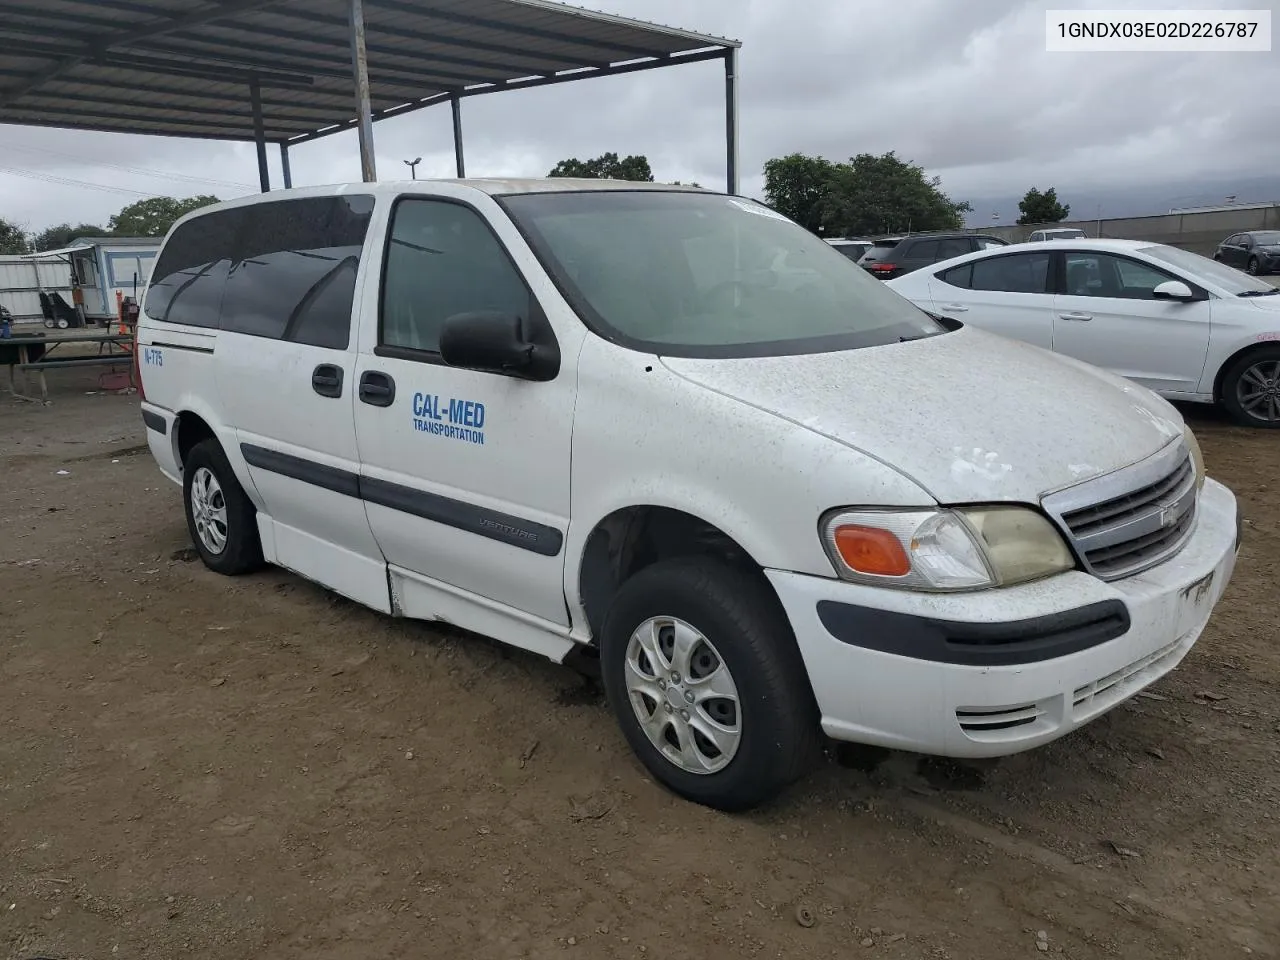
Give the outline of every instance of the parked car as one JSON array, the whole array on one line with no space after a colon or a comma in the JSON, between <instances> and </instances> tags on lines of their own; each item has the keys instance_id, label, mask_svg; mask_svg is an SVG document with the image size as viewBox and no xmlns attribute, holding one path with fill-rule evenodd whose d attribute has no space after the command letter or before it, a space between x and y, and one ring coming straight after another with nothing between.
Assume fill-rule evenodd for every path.
<instances>
[{"instance_id":1,"label":"parked car","mask_svg":"<svg viewBox=\"0 0 1280 960\"><path fill-rule=\"evenodd\" d=\"M1102 367L1172 399L1204 403L1220 402L1237 422L1250 426L1280 428L1280 290L1189 251L1141 241L1088 239L1053 244L1051 248L983 252L943 263L892 282L891 287L921 307Z\"/></svg>"},{"instance_id":2,"label":"parked car","mask_svg":"<svg viewBox=\"0 0 1280 960\"><path fill-rule=\"evenodd\" d=\"M1088 366L928 315L797 225L755 201L677 187L601 181L497 180L352 184L259 195L204 208L177 221L157 258L137 329L138 385L149 448L163 474L182 487L188 530L205 566L228 575L275 563L381 612L484 633L556 661L594 657L624 737L655 778L680 795L724 809L745 809L774 795L818 758L822 735L945 756L995 756L1044 745L1106 712L1175 667L1198 637L1234 570L1239 532L1234 494L1206 476L1197 443L1173 407L1150 392Z\"/></svg>"},{"instance_id":3,"label":"parked car","mask_svg":"<svg viewBox=\"0 0 1280 960\"><path fill-rule=\"evenodd\" d=\"M1028 238L1027 242L1039 242L1053 240L1082 239L1087 238L1086 232L1078 228L1052 228L1050 229L1040 229L1032 232Z\"/></svg>"},{"instance_id":4,"label":"parked car","mask_svg":"<svg viewBox=\"0 0 1280 960\"><path fill-rule=\"evenodd\" d=\"M976 250L1007 246L1007 241L996 237L972 234L928 235L884 238L876 241L871 249L864 254L858 264L882 281L903 275L938 262Z\"/></svg>"},{"instance_id":5,"label":"parked car","mask_svg":"<svg viewBox=\"0 0 1280 960\"><path fill-rule=\"evenodd\" d=\"M1212 258L1218 261L1245 270L1250 274L1257 275L1280 272L1280 231L1254 231L1232 235L1220 243Z\"/></svg>"},{"instance_id":6,"label":"parked car","mask_svg":"<svg viewBox=\"0 0 1280 960\"><path fill-rule=\"evenodd\" d=\"M873 246L874 241L865 239L831 238L826 241L843 255L856 263Z\"/></svg>"}]
</instances>

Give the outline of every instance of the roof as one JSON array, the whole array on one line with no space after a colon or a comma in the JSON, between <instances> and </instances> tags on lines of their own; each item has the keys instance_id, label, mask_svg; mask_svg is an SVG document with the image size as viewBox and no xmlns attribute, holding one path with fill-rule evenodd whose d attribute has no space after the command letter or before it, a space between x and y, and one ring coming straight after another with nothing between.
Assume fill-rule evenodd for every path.
<instances>
[{"instance_id":1,"label":"roof","mask_svg":"<svg viewBox=\"0 0 1280 960\"><path fill-rule=\"evenodd\" d=\"M101 237L82 237L76 239L66 247L20 255L22 259L32 260L39 259L51 259L91 250L97 246L107 245L111 246L160 247L163 238Z\"/></svg>"},{"instance_id":2,"label":"roof","mask_svg":"<svg viewBox=\"0 0 1280 960\"><path fill-rule=\"evenodd\" d=\"M1081 237L1083 238L1071 238L1071 247L1081 249L1128 251L1161 244L1157 241L1147 241L1141 240ZM1044 242L1025 241L1011 246L1033 246L1037 248L1060 249L1058 244L1046 247Z\"/></svg>"},{"instance_id":3,"label":"roof","mask_svg":"<svg viewBox=\"0 0 1280 960\"><path fill-rule=\"evenodd\" d=\"M74 238L74 243L79 244L117 246L135 246L139 247L158 246L164 238L158 237L117 237L109 236L103 237L86 236Z\"/></svg>"},{"instance_id":4,"label":"roof","mask_svg":"<svg viewBox=\"0 0 1280 960\"><path fill-rule=\"evenodd\" d=\"M91 245L77 242L71 246L21 255L21 259L27 260L50 259L67 256L73 253L82 252L92 249Z\"/></svg>"},{"instance_id":5,"label":"roof","mask_svg":"<svg viewBox=\"0 0 1280 960\"><path fill-rule=\"evenodd\" d=\"M1257 210L1280 206L1280 200L1247 202L1211 206L1206 206L1175 208L1170 209L1169 215L1201 213L1224 212L1242 210Z\"/></svg>"},{"instance_id":6,"label":"roof","mask_svg":"<svg viewBox=\"0 0 1280 960\"><path fill-rule=\"evenodd\" d=\"M235 140L256 139L249 85L256 83L261 91L263 130L266 141L298 143L355 126L348 0L4 0L0 7L0 123ZM454 96L467 96L722 57L738 42L589 11L547 0L362 0L373 120L396 115Z\"/></svg>"}]
</instances>

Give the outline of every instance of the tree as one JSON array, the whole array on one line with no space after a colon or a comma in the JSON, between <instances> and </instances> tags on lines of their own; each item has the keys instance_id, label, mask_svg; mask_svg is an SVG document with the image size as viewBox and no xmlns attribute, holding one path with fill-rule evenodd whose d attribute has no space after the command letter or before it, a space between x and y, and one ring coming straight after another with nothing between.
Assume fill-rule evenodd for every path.
<instances>
[{"instance_id":1,"label":"tree","mask_svg":"<svg viewBox=\"0 0 1280 960\"><path fill-rule=\"evenodd\" d=\"M797 154L771 160L765 164L766 198L769 205L812 231L831 236L871 234L891 230L919 231L957 229L963 225L963 214L972 210L968 203L953 201L940 190L940 177L927 178L922 168L901 159L891 151L882 155L860 154L843 163Z\"/></svg>"},{"instance_id":2,"label":"tree","mask_svg":"<svg viewBox=\"0 0 1280 960\"><path fill-rule=\"evenodd\" d=\"M764 164L765 182L765 200L769 206L815 233L823 226L822 205L834 175L836 165L821 157L810 157L797 152L784 157L770 159Z\"/></svg>"},{"instance_id":3,"label":"tree","mask_svg":"<svg viewBox=\"0 0 1280 960\"><path fill-rule=\"evenodd\" d=\"M846 164L836 165L831 184L822 203L823 221L827 233L832 236L872 234L881 231L920 231L960 229L963 225L963 214L972 210L968 203L953 201L941 191L940 177L928 178L922 168L899 158L891 151L882 155L858 154Z\"/></svg>"},{"instance_id":4,"label":"tree","mask_svg":"<svg viewBox=\"0 0 1280 960\"><path fill-rule=\"evenodd\" d=\"M620 159L616 153L609 152L593 159L583 161L576 158L570 158L559 161L549 173L549 177L566 177L625 180L632 181L653 181L654 179L647 157L640 155L633 155Z\"/></svg>"},{"instance_id":5,"label":"tree","mask_svg":"<svg viewBox=\"0 0 1280 960\"><path fill-rule=\"evenodd\" d=\"M1069 216L1070 206L1059 203L1056 193L1056 188L1050 188L1043 193L1033 186L1019 203L1020 216L1016 222L1020 225L1051 223L1063 221Z\"/></svg>"},{"instance_id":6,"label":"tree","mask_svg":"<svg viewBox=\"0 0 1280 960\"><path fill-rule=\"evenodd\" d=\"M24 230L17 225L0 218L0 255L16 255L30 252L28 240Z\"/></svg>"},{"instance_id":7,"label":"tree","mask_svg":"<svg viewBox=\"0 0 1280 960\"><path fill-rule=\"evenodd\" d=\"M162 237L177 219L195 209L219 202L217 197L210 194L181 199L162 197L144 199L128 205L110 219L108 226L110 234L128 237Z\"/></svg>"},{"instance_id":8,"label":"tree","mask_svg":"<svg viewBox=\"0 0 1280 960\"><path fill-rule=\"evenodd\" d=\"M104 236L107 232L103 227L89 224L81 224L74 227L67 223L49 227L32 238L32 245L35 252L42 252L67 247L77 238L91 236Z\"/></svg>"}]
</instances>

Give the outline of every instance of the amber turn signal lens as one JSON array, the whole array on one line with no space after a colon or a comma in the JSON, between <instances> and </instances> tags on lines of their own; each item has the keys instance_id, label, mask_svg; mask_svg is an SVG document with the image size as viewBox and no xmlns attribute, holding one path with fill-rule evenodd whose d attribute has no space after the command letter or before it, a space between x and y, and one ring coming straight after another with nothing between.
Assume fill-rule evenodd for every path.
<instances>
[{"instance_id":1,"label":"amber turn signal lens","mask_svg":"<svg viewBox=\"0 0 1280 960\"><path fill-rule=\"evenodd\" d=\"M904 576L911 572L911 563L901 543L896 536L887 530L857 525L842 525L834 530L834 545L841 558L851 570L864 574L882 576Z\"/></svg>"}]
</instances>

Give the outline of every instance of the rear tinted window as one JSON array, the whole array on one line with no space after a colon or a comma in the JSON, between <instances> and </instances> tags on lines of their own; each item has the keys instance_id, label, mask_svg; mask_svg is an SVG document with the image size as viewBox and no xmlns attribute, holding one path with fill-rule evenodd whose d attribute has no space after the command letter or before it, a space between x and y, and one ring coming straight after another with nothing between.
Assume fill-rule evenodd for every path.
<instances>
[{"instance_id":1,"label":"rear tinted window","mask_svg":"<svg viewBox=\"0 0 1280 960\"><path fill-rule=\"evenodd\" d=\"M1049 253L1030 253L999 256L973 261L940 273L937 277L952 286L997 292L1042 293L1046 292L1049 263Z\"/></svg>"},{"instance_id":2,"label":"rear tinted window","mask_svg":"<svg viewBox=\"0 0 1280 960\"><path fill-rule=\"evenodd\" d=\"M286 340L343 350L349 342L355 283L362 248L374 203L369 194L306 198L263 203L244 208L245 218L225 287L221 311L223 330Z\"/></svg>"},{"instance_id":3,"label":"rear tinted window","mask_svg":"<svg viewBox=\"0 0 1280 960\"><path fill-rule=\"evenodd\" d=\"M834 249L846 257L856 262L870 249L870 245L866 244L834 244Z\"/></svg>"},{"instance_id":4,"label":"rear tinted window","mask_svg":"<svg viewBox=\"0 0 1280 960\"><path fill-rule=\"evenodd\" d=\"M219 321L219 308L243 212L241 208L203 215L188 221L175 230L164 247L155 266L145 299L144 310L149 318L159 321L216 328Z\"/></svg>"}]
</instances>

